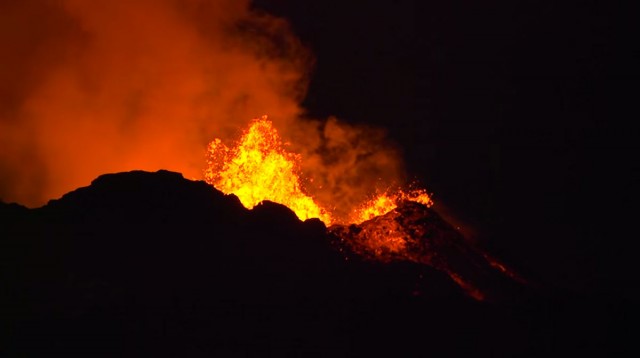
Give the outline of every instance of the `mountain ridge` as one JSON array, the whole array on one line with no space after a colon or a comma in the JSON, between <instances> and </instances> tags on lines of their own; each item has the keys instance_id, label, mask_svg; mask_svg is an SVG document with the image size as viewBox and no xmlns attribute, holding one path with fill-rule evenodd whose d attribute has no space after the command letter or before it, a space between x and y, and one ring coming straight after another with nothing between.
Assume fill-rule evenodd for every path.
<instances>
[{"instance_id":1,"label":"mountain ridge","mask_svg":"<svg viewBox=\"0 0 640 358\"><path fill-rule=\"evenodd\" d=\"M473 282L475 274L457 249L442 250L438 263L382 260L367 256L355 246L345 245L346 236L336 237L337 226L327 227L316 218L301 222L288 207L266 201L248 211L234 195L226 195L204 182L185 180L180 173L135 171L100 176L88 186L74 190L40 208L30 209L14 204L0 204L0 278L4 288L0 293L0 316L5 317L0 330L0 355L57 356L204 356L271 355L350 356L388 354L421 355L427 346L430 353L450 356L503 354L536 356L556 348L546 329L551 325L546 306L533 292L512 290L502 283L478 287L508 293L509 300L482 302L473 299L448 274L450 269ZM399 211L379 220L391 220L403 210L412 215L398 222L417 223L424 206L401 206ZM435 216L427 221L429 231L445 230ZM440 243L455 232L444 234L429 247L436 250L448 247Z\"/></svg>"}]
</instances>

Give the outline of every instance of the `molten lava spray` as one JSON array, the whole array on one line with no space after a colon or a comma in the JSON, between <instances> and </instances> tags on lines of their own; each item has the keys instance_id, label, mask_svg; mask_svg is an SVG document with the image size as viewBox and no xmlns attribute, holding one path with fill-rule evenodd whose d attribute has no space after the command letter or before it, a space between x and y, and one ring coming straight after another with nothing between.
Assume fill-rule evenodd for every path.
<instances>
[{"instance_id":1,"label":"molten lava spray","mask_svg":"<svg viewBox=\"0 0 640 358\"><path fill-rule=\"evenodd\" d=\"M371 219L377 216L384 215L397 207L399 202L406 201L411 201L419 203L429 207L433 204L432 199L425 189L419 189L401 190L399 189L395 192L387 192L377 195L372 199L367 201L355 210L354 214L349 222L358 224Z\"/></svg>"},{"instance_id":2,"label":"molten lava spray","mask_svg":"<svg viewBox=\"0 0 640 358\"><path fill-rule=\"evenodd\" d=\"M334 223L360 223L387 213L396 208L399 203L405 201L413 201L428 206L432 204L431 198L424 189L399 190L393 191L389 190L355 206L351 206L341 209L350 213L348 217L340 216L341 211L321 206L316 200L307 194L303 184L313 182L313 178L303 182L300 169L301 155L287 151L273 123L265 116L253 120L242 136L233 146L229 147L217 138L208 145L208 166L205 172L205 180L223 192L236 195L244 206L251 209L264 199L285 205L295 212L300 219L319 218L327 225ZM386 242L393 239L390 235L386 235Z\"/></svg>"},{"instance_id":3,"label":"molten lava spray","mask_svg":"<svg viewBox=\"0 0 640 358\"><path fill-rule=\"evenodd\" d=\"M209 156L208 167L205 171L205 177L206 181L225 193L232 193L238 196L244 207L252 208L263 200L268 200L286 205L302 220L310 218L319 218L328 225L332 222L331 218L313 199L303 192L299 172L299 166L300 156L285 150L277 131L265 115L260 119L255 119L234 148L227 148L219 138L209 144L208 150Z\"/></svg>"},{"instance_id":4,"label":"molten lava spray","mask_svg":"<svg viewBox=\"0 0 640 358\"><path fill-rule=\"evenodd\" d=\"M306 193L313 196L320 206L339 211L338 216L345 217L374 191L403 180L403 168L396 151L385 142L384 132L379 129L345 124L337 119L321 120L302 119L301 101L304 97L312 57L292 33L286 21L251 8L248 0L130 0L96 1L74 0L0 1L0 182L0 200L37 206L89 182L101 174L120 171L165 169L181 172L188 178L202 179L202 152L212 138L233 139L256 114L268 113L285 141L291 142L291 151L301 155L300 169L306 178L315 179L306 186Z\"/></svg>"}]
</instances>

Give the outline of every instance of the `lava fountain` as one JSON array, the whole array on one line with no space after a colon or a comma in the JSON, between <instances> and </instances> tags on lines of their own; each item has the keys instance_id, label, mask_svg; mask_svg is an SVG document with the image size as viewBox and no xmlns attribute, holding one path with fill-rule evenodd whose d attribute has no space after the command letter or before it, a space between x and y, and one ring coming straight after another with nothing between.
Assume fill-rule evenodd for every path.
<instances>
[{"instance_id":1,"label":"lava fountain","mask_svg":"<svg viewBox=\"0 0 640 358\"><path fill-rule=\"evenodd\" d=\"M229 148L217 138L208 145L208 166L204 173L205 181L223 192L235 194L246 208L252 208L262 201L267 200L282 204L290 208L301 219L318 218L329 225L333 222L331 216L303 191L299 170L300 156L285 150L284 145L272 122L268 120L266 115L254 120L235 146Z\"/></svg>"},{"instance_id":2,"label":"lava fountain","mask_svg":"<svg viewBox=\"0 0 640 358\"><path fill-rule=\"evenodd\" d=\"M207 167L204 173L205 181L225 193L236 195L245 207L251 209L262 201L267 200L282 204L290 208L302 220L317 218L321 220L328 226L343 221L333 217L330 209L321 207L304 188L300 169L301 155L286 150L287 143L283 141L274 125L265 115L252 121L241 137L233 146L229 147L217 138L210 142L207 149ZM358 224L384 214L396 208L400 201L413 201L428 206L432 204L431 198L424 189L403 190L391 191L390 189L353 208L349 208L351 213L348 222Z\"/></svg>"}]
</instances>

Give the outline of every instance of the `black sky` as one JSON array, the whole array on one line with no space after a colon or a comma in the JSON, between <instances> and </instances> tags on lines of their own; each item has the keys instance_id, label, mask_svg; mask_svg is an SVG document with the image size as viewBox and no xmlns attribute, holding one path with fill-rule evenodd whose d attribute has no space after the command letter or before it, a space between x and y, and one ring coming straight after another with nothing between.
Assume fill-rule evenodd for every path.
<instances>
[{"instance_id":1,"label":"black sky","mask_svg":"<svg viewBox=\"0 0 640 358\"><path fill-rule=\"evenodd\" d=\"M379 125L388 129L389 137L402 147L408 170L427 186L440 206L477 232L480 240L527 270L554 284L585 290L599 290L630 278L626 218L633 218L633 211L626 210L638 175L636 128L627 124L636 90L626 88L638 79L632 27L632 10L590 2L486 1L333 1L257 0L254 6L289 19L297 35L314 52L316 63L305 105L312 117L335 115L345 121ZM625 295L636 290L624 288Z\"/></svg>"}]
</instances>

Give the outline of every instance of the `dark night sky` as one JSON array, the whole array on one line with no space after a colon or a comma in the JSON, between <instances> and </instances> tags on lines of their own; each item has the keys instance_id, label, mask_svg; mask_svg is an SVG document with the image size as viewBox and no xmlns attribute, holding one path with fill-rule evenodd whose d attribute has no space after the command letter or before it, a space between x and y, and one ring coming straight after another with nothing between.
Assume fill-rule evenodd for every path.
<instances>
[{"instance_id":1,"label":"dark night sky","mask_svg":"<svg viewBox=\"0 0 640 358\"><path fill-rule=\"evenodd\" d=\"M422 181L433 193L442 210L447 210L478 233L479 239L525 271L562 286L597 291L630 279L628 219L632 219L632 190L638 176L636 129L626 125L627 118L633 118L630 103L637 91L624 88L638 79L638 69L634 66L631 9L604 7L593 2L473 1L330 1L258 0L255 6L290 20L298 37L315 52L316 64L305 105L312 117L334 115L346 121L375 124L388 129L389 137L402 147L409 173ZM632 295L633 286L619 290Z\"/></svg>"}]
</instances>

